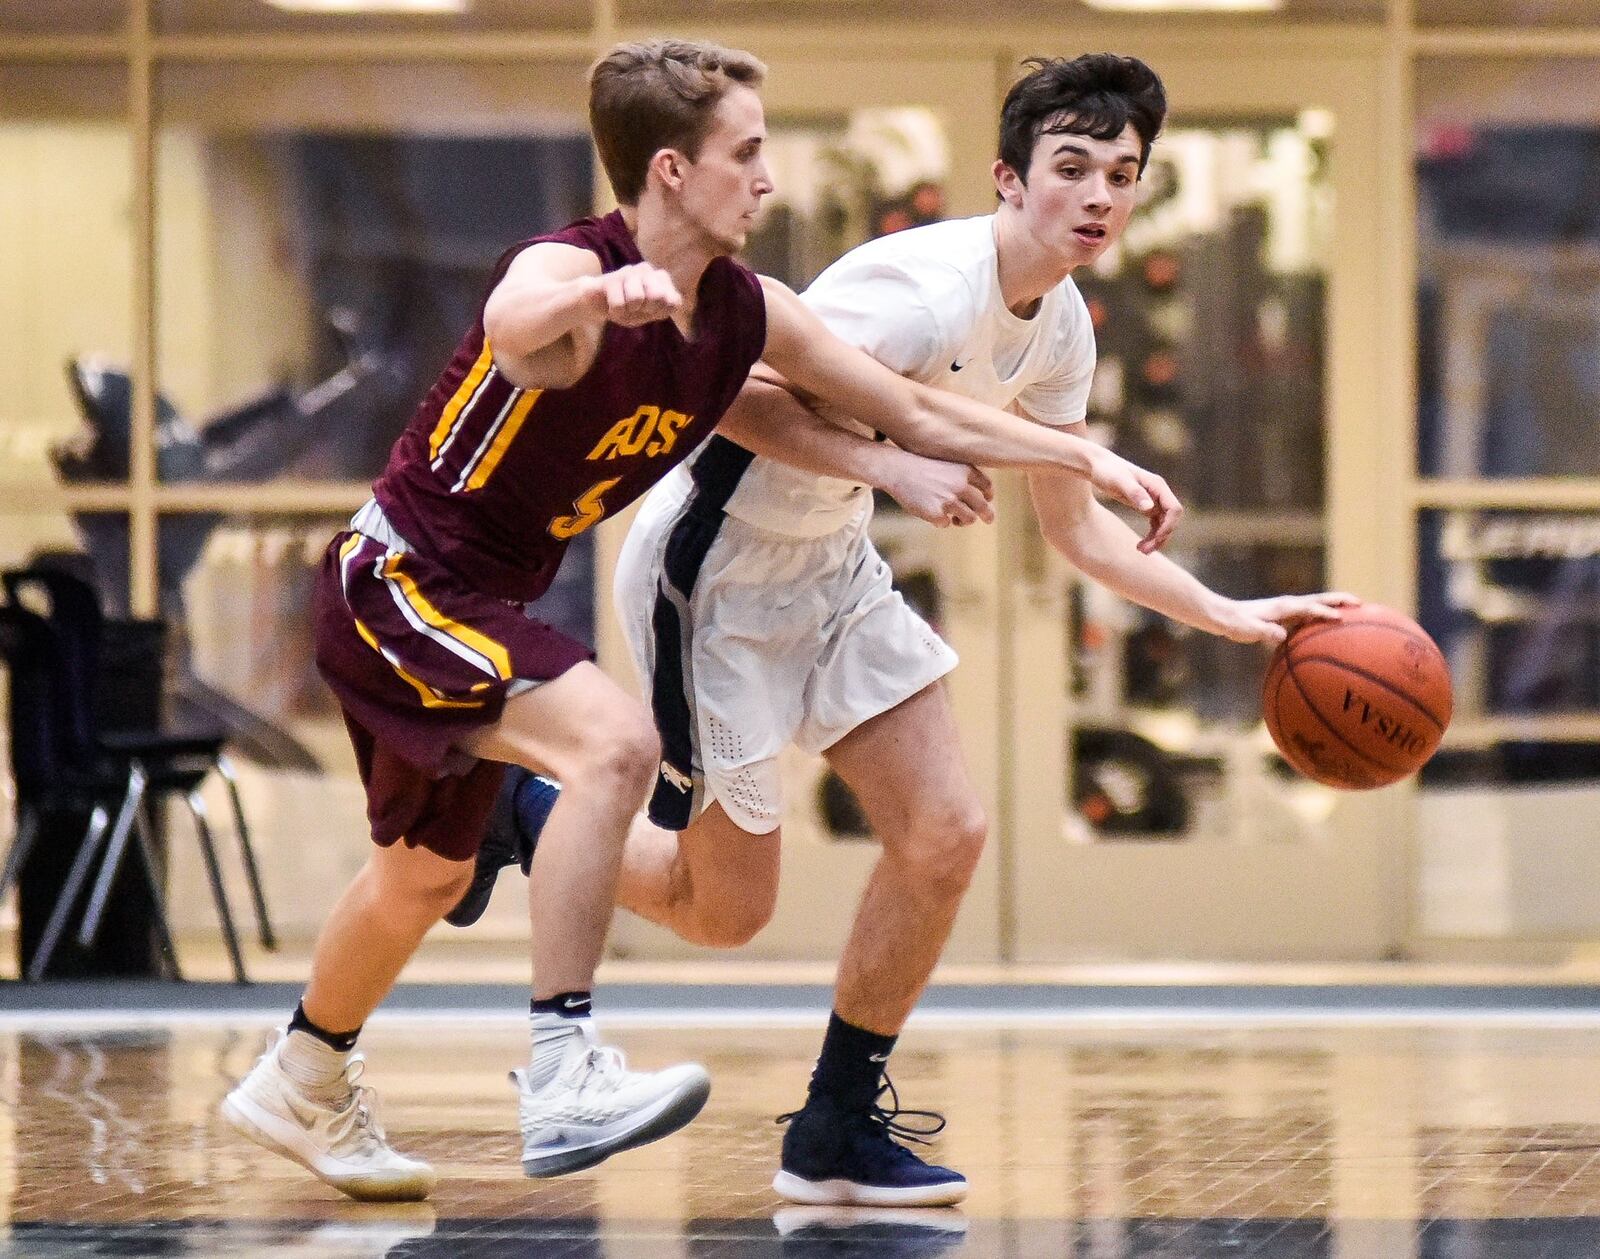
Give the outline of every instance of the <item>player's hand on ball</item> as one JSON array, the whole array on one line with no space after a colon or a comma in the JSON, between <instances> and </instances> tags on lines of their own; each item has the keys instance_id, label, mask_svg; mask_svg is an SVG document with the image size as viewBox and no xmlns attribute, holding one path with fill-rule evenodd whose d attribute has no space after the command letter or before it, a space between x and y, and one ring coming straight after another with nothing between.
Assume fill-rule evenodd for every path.
<instances>
[{"instance_id":1,"label":"player's hand on ball","mask_svg":"<svg viewBox=\"0 0 1600 1259\"><path fill-rule=\"evenodd\" d=\"M597 299L604 303L607 321L626 327L636 327L669 317L683 306L683 301L670 275L665 271L645 261L607 272L595 278Z\"/></svg>"},{"instance_id":2,"label":"player's hand on ball","mask_svg":"<svg viewBox=\"0 0 1600 1259\"><path fill-rule=\"evenodd\" d=\"M1091 460L1090 481L1097 491L1145 515L1148 522L1147 533L1137 546L1140 551L1148 554L1157 550L1168 540L1182 516L1184 508L1163 478L1140 467L1104 448L1098 448Z\"/></svg>"},{"instance_id":3,"label":"player's hand on ball","mask_svg":"<svg viewBox=\"0 0 1600 1259\"><path fill-rule=\"evenodd\" d=\"M893 451L894 460L891 475L885 477L881 486L907 513L937 527L993 522L993 486L989 477L980 469L961 464L927 458L903 451Z\"/></svg>"},{"instance_id":4,"label":"player's hand on ball","mask_svg":"<svg viewBox=\"0 0 1600 1259\"><path fill-rule=\"evenodd\" d=\"M1302 621L1317 620L1339 620L1341 608L1357 606L1362 602L1357 596L1344 592L1333 591L1307 595L1287 595L1254 600L1225 600L1217 620L1216 633L1233 641L1276 644L1286 639L1289 628Z\"/></svg>"}]
</instances>

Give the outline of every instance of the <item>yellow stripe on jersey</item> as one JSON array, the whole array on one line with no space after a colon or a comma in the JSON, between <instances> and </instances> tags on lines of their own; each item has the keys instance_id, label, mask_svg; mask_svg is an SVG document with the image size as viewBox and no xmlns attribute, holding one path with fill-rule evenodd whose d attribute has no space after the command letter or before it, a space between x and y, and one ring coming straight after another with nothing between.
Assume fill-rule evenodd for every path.
<instances>
[{"instance_id":1,"label":"yellow stripe on jersey","mask_svg":"<svg viewBox=\"0 0 1600 1259\"><path fill-rule=\"evenodd\" d=\"M535 388L523 394L517 401L491 446L469 478L465 487L469 491L477 490L485 484L503 458L542 391Z\"/></svg>"},{"instance_id":2,"label":"yellow stripe on jersey","mask_svg":"<svg viewBox=\"0 0 1600 1259\"><path fill-rule=\"evenodd\" d=\"M453 396L444 407L439 421L430 437L429 456L431 460L437 459L441 450L468 401L472 398L491 368L493 363L490 345L486 336L482 351Z\"/></svg>"},{"instance_id":3,"label":"yellow stripe on jersey","mask_svg":"<svg viewBox=\"0 0 1600 1259\"><path fill-rule=\"evenodd\" d=\"M425 707L436 708L470 709L483 707L483 700L454 701L441 697L429 686L411 673L384 651L374 635L358 618L352 618L358 633L368 645L385 659L399 676L416 690Z\"/></svg>"},{"instance_id":4,"label":"yellow stripe on jersey","mask_svg":"<svg viewBox=\"0 0 1600 1259\"><path fill-rule=\"evenodd\" d=\"M512 668L508 652L504 646L486 635L445 615L427 600L410 577L399 568L403 555L391 553L383 564L382 576L397 583L408 604L426 623L486 658L493 666L502 680L511 680Z\"/></svg>"}]
</instances>

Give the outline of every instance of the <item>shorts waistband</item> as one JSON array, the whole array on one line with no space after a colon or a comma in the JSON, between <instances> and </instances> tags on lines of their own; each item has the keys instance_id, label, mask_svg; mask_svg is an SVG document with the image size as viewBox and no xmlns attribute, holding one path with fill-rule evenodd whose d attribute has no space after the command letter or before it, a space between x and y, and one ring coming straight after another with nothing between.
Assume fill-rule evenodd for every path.
<instances>
[{"instance_id":1,"label":"shorts waistband","mask_svg":"<svg viewBox=\"0 0 1600 1259\"><path fill-rule=\"evenodd\" d=\"M393 527L375 498L371 498L351 517L349 528L375 541L392 551L406 553L414 550Z\"/></svg>"}]
</instances>

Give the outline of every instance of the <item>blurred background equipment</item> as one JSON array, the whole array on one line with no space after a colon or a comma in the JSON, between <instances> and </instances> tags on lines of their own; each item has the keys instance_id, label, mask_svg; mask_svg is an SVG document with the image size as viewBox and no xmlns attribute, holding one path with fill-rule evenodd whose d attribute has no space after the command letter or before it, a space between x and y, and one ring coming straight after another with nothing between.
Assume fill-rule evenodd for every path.
<instances>
[{"instance_id":1,"label":"blurred background equipment","mask_svg":"<svg viewBox=\"0 0 1600 1259\"><path fill-rule=\"evenodd\" d=\"M163 723L161 623L105 619L93 587L70 573L46 567L4 571L4 654L12 687L9 732L19 824L0 873L0 897L14 880L20 891L19 969L31 980L66 975L135 975L160 971L181 979L166 898L163 829L153 803L175 794L187 804L236 982L247 980L201 785L213 773L224 782L263 949L276 946L234 771L223 751L228 735L218 728L169 728ZM58 954L74 921L71 955L61 964ZM155 650L129 651L141 639Z\"/></svg>"},{"instance_id":2,"label":"blurred background equipment","mask_svg":"<svg viewBox=\"0 0 1600 1259\"><path fill-rule=\"evenodd\" d=\"M157 395L157 471L164 484L256 483L285 474L314 454L317 444L343 432L354 410L363 410L357 391L376 393L379 405L395 408L396 367L377 347L360 345L358 316L346 307L329 311L326 322L340 349L341 362L333 373L298 395L281 385L194 425L184 419L164 396ZM128 476L132 405L131 381L125 371L94 357L69 361L68 375L82 418L81 430L52 448L52 461L63 482L70 484L123 480ZM176 646L173 663L173 703L220 724L237 746L255 761L268 766L314 770L317 760L281 725L203 681L195 671L185 636ZM129 604L127 518L121 513L83 511L73 518L87 549L83 568L108 615L126 616ZM162 531L158 575L164 605L179 627L190 625L184 607L184 587L224 515L195 513L175 521Z\"/></svg>"}]
</instances>

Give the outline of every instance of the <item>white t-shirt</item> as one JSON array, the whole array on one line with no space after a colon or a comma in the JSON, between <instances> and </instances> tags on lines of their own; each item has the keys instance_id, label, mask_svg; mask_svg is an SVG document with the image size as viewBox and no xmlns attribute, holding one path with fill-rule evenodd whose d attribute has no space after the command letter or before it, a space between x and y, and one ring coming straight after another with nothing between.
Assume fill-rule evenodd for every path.
<instances>
[{"instance_id":1,"label":"white t-shirt","mask_svg":"<svg viewBox=\"0 0 1600 1259\"><path fill-rule=\"evenodd\" d=\"M1088 308L1069 277L1046 294L1031 319L1020 319L1005 306L999 286L993 215L937 223L888 235L854 248L825 270L801 297L833 333L902 375L1003 409L1013 404L1030 418L1053 426L1084 420L1096 356ZM849 525L872 506L870 490L858 484L801 471L758 455L740 478L726 506L727 514L767 531L802 537L818 537ZM847 424L870 435L872 430L851 420Z\"/></svg>"}]
</instances>

